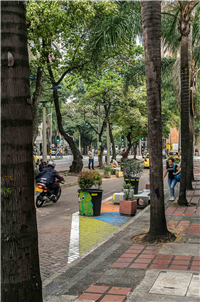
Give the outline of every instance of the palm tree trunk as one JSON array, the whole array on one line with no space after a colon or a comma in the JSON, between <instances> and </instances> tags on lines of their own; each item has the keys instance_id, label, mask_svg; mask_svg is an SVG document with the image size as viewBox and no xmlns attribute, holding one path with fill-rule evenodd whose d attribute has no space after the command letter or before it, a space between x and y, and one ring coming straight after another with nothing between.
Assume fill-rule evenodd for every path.
<instances>
[{"instance_id":1,"label":"palm tree trunk","mask_svg":"<svg viewBox=\"0 0 200 302\"><path fill-rule=\"evenodd\" d=\"M186 198L187 178L188 161L189 145L189 107L190 109L189 102L189 72L188 49L188 35L182 35L181 42L181 98L181 169L180 190L178 202L179 205L187 205L188 203Z\"/></svg>"},{"instance_id":2,"label":"palm tree trunk","mask_svg":"<svg viewBox=\"0 0 200 302\"><path fill-rule=\"evenodd\" d=\"M188 162L187 173L186 190L193 190L192 183L193 179L194 181L193 164L193 158L194 150L193 146L194 128L194 120L192 115L190 114L189 132L189 145Z\"/></svg>"},{"instance_id":3,"label":"palm tree trunk","mask_svg":"<svg viewBox=\"0 0 200 302\"><path fill-rule=\"evenodd\" d=\"M38 241L36 214L34 199L34 182L33 159L32 130L32 114L30 96L29 73L29 67L27 43L26 12L24 2L20 1L3 1L1 4L1 31L2 29L1 51L2 69L1 67L2 103L2 134L1 145L2 149L1 160L1 171L2 175L1 192L1 207L2 211L1 218L1 264L1 299L5 302L17 301L36 302L42 302L42 285L39 266Z\"/></svg>"},{"instance_id":4,"label":"palm tree trunk","mask_svg":"<svg viewBox=\"0 0 200 302\"><path fill-rule=\"evenodd\" d=\"M141 1L142 24L144 41L145 59L145 68L147 92L148 118L148 145L150 157L150 195L151 199L150 214L150 229L144 239L145 240L157 240L169 237L170 234L167 229L166 223L164 199L163 180L162 144L162 130L161 107L161 1Z\"/></svg>"}]
</instances>

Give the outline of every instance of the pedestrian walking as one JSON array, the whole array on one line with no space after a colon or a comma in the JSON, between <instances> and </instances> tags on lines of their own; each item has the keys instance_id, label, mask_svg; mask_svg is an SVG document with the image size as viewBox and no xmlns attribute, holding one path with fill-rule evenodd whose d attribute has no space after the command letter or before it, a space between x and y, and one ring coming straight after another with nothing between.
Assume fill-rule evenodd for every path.
<instances>
[{"instance_id":1,"label":"pedestrian walking","mask_svg":"<svg viewBox=\"0 0 200 302\"><path fill-rule=\"evenodd\" d=\"M60 158L64 157L63 156L63 151L62 146L59 151L60 153Z\"/></svg>"},{"instance_id":2,"label":"pedestrian walking","mask_svg":"<svg viewBox=\"0 0 200 302\"><path fill-rule=\"evenodd\" d=\"M59 151L57 147L55 154L55 157L56 159L59 153Z\"/></svg>"},{"instance_id":3,"label":"pedestrian walking","mask_svg":"<svg viewBox=\"0 0 200 302\"><path fill-rule=\"evenodd\" d=\"M94 153L91 147L90 148L88 152L89 160L88 168L91 169L90 167L92 163L92 168L94 171Z\"/></svg>"},{"instance_id":4,"label":"pedestrian walking","mask_svg":"<svg viewBox=\"0 0 200 302\"><path fill-rule=\"evenodd\" d=\"M66 146L65 151L65 155L68 155L68 148Z\"/></svg>"},{"instance_id":5,"label":"pedestrian walking","mask_svg":"<svg viewBox=\"0 0 200 302\"><path fill-rule=\"evenodd\" d=\"M171 196L169 200L169 201L173 201L175 200L174 195L174 188L178 180L179 182L180 180L180 175L181 169L176 165L174 165L174 158L169 158L166 169L163 179L163 181L166 176L168 172L168 182L170 190L170 194Z\"/></svg>"}]
</instances>

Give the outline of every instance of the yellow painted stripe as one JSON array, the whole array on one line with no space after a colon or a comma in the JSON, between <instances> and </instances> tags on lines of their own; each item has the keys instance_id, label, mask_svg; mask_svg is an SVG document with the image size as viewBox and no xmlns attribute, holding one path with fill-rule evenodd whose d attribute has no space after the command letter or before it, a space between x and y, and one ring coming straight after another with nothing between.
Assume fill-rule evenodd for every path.
<instances>
[{"instance_id":1,"label":"yellow painted stripe","mask_svg":"<svg viewBox=\"0 0 200 302\"><path fill-rule=\"evenodd\" d=\"M118 227L92 218L80 216L79 219L79 253L80 255L84 253L97 244L105 239L112 233L116 230L118 229Z\"/></svg>"}]
</instances>

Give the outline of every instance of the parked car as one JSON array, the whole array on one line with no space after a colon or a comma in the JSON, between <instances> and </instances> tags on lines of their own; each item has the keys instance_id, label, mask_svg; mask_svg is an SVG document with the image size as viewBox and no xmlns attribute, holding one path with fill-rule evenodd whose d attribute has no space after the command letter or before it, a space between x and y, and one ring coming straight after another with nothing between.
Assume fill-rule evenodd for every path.
<instances>
[{"instance_id":1,"label":"parked car","mask_svg":"<svg viewBox=\"0 0 200 302\"><path fill-rule=\"evenodd\" d=\"M149 154L148 152L145 156L144 163L144 168L149 168Z\"/></svg>"},{"instance_id":2,"label":"parked car","mask_svg":"<svg viewBox=\"0 0 200 302\"><path fill-rule=\"evenodd\" d=\"M52 152L51 155L55 155L56 153L57 148L56 150L56 148L52 148Z\"/></svg>"},{"instance_id":3,"label":"parked car","mask_svg":"<svg viewBox=\"0 0 200 302\"><path fill-rule=\"evenodd\" d=\"M178 151L170 151L168 154L168 158L171 157L173 157L175 159L179 159L180 161L180 155Z\"/></svg>"}]
</instances>

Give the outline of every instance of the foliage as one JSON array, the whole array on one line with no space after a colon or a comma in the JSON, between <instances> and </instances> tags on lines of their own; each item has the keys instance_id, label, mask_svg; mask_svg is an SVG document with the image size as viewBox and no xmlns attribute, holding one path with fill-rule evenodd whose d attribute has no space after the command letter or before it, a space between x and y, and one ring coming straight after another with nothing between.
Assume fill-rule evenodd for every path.
<instances>
[{"instance_id":1,"label":"foliage","mask_svg":"<svg viewBox=\"0 0 200 302\"><path fill-rule=\"evenodd\" d=\"M143 170L143 168L141 166L140 162L139 162L135 160L128 160L123 162L123 168L124 176L127 177L139 176Z\"/></svg>"},{"instance_id":2,"label":"foliage","mask_svg":"<svg viewBox=\"0 0 200 302\"><path fill-rule=\"evenodd\" d=\"M110 172L111 171L111 167L109 166L105 166L104 169L105 172Z\"/></svg>"},{"instance_id":3,"label":"foliage","mask_svg":"<svg viewBox=\"0 0 200 302\"><path fill-rule=\"evenodd\" d=\"M132 199L133 197L133 193L134 195L133 190L134 188L130 183L126 184L125 181L122 185L123 189L122 190L124 193L123 198L126 200L130 199L128 198Z\"/></svg>"},{"instance_id":4,"label":"foliage","mask_svg":"<svg viewBox=\"0 0 200 302\"><path fill-rule=\"evenodd\" d=\"M102 177L98 171L84 171L79 174L78 180L78 184L82 191L84 191L91 188L92 186L96 186L99 190L102 184Z\"/></svg>"}]
</instances>

